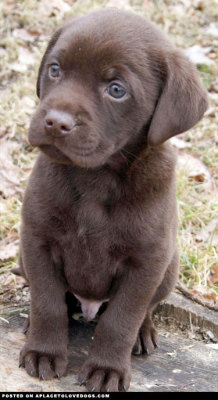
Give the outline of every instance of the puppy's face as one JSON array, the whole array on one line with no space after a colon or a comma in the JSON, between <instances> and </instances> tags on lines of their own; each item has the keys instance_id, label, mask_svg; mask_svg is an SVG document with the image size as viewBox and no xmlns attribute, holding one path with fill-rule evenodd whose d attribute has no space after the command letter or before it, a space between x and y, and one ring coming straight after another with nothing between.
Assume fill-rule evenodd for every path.
<instances>
[{"instance_id":1,"label":"puppy's face","mask_svg":"<svg viewBox=\"0 0 218 400\"><path fill-rule=\"evenodd\" d=\"M57 162L75 164L81 167L93 168L105 164L114 154L125 152L125 149L133 147L140 143L158 144L172 136L187 129L199 120L206 107L205 95L195 71L188 61L173 47L167 41L153 25L138 16L116 10L103 10L70 22L57 31L48 46L40 67L37 88L40 104L32 120L29 132L29 140L31 144L38 146ZM186 106L189 98L190 105Z\"/></svg>"}]
</instances>

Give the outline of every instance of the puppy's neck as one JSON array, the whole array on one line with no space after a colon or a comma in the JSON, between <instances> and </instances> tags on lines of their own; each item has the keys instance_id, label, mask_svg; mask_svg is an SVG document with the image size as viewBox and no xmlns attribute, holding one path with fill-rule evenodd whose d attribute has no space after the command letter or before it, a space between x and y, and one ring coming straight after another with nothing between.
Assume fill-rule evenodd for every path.
<instances>
[{"instance_id":1,"label":"puppy's neck","mask_svg":"<svg viewBox=\"0 0 218 400\"><path fill-rule=\"evenodd\" d=\"M138 143L134 144L135 143L130 143L125 146L120 150L112 156L109 159L106 164L106 167L110 169L119 174L121 173L122 174L131 167L133 163L141 162L144 157L145 150L148 150L147 145L147 135L143 135Z\"/></svg>"}]
</instances>

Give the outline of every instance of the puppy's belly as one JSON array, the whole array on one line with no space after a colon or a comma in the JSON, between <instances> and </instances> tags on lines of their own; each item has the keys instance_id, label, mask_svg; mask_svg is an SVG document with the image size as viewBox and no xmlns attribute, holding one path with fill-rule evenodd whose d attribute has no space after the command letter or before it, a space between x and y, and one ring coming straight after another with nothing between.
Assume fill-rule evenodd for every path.
<instances>
[{"instance_id":1,"label":"puppy's belly","mask_svg":"<svg viewBox=\"0 0 218 400\"><path fill-rule=\"evenodd\" d=\"M79 301L81 305L82 312L84 317L87 321L90 321L94 319L102 304L105 302L109 301L109 299L101 300L103 301L90 300L83 298L80 296L74 294L74 295Z\"/></svg>"}]
</instances>

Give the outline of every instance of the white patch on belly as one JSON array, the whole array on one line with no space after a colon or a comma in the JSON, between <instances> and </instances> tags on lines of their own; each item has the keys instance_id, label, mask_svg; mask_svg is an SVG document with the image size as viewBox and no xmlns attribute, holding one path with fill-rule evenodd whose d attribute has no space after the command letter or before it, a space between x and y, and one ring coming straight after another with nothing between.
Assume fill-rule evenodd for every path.
<instances>
[{"instance_id":1,"label":"white patch on belly","mask_svg":"<svg viewBox=\"0 0 218 400\"><path fill-rule=\"evenodd\" d=\"M85 299L79 296L74 294L74 296L78 299L81 304L81 307L84 318L88 321L90 321L94 319L99 309L103 303L109 301L109 299L101 300L103 301L89 300Z\"/></svg>"}]
</instances>

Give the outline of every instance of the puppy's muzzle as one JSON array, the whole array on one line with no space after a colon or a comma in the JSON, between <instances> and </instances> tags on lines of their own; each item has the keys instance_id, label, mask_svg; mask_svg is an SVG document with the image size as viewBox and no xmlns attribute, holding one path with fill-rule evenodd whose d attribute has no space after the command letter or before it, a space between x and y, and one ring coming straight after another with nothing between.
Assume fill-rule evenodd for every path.
<instances>
[{"instance_id":1,"label":"puppy's muzzle","mask_svg":"<svg viewBox=\"0 0 218 400\"><path fill-rule=\"evenodd\" d=\"M48 111L44 119L44 126L47 133L54 137L61 137L69 134L73 132L78 125L78 124L75 119L71 114L67 112L54 109L50 109L52 110Z\"/></svg>"}]
</instances>

